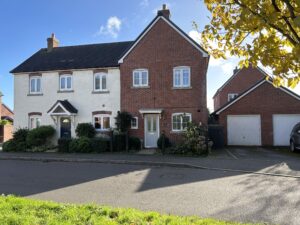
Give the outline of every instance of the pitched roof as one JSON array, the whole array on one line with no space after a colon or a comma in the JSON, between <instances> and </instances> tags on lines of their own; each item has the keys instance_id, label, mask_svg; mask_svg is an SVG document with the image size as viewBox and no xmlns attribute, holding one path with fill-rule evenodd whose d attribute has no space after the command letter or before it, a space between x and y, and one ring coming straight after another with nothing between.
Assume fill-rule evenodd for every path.
<instances>
[{"instance_id":1,"label":"pitched roof","mask_svg":"<svg viewBox=\"0 0 300 225\"><path fill-rule=\"evenodd\" d=\"M11 73L36 72L58 70L80 69L91 68L116 67L119 66L118 61L121 56L133 43L131 40L127 42L123 42L107 43L97 44L83 45L73 46L57 47L52 49L49 53L45 47L41 49L33 55L11 71Z\"/></svg>"},{"instance_id":2,"label":"pitched roof","mask_svg":"<svg viewBox=\"0 0 300 225\"><path fill-rule=\"evenodd\" d=\"M120 58L119 63L123 63L123 59L129 54L138 43L151 29L160 19L162 19L166 22L174 29L184 38L189 42L203 54L203 57L208 57L208 52L200 45L196 42L188 35L174 23L169 19L163 16L159 15L157 15L142 32L136 39L133 43L131 47L127 49Z\"/></svg>"},{"instance_id":3,"label":"pitched roof","mask_svg":"<svg viewBox=\"0 0 300 225\"><path fill-rule=\"evenodd\" d=\"M77 114L78 112L78 110L67 100L57 100L53 106L49 109L47 113L49 113L53 110L58 106L60 105L71 114Z\"/></svg>"},{"instance_id":4,"label":"pitched roof","mask_svg":"<svg viewBox=\"0 0 300 225\"><path fill-rule=\"evenodd\" d=\"M244 91L244 92L240 94L234 99L223 106L217 110L210 114L214 115L213 114L217 115L219 114L226 109L242 98L250 93L260 86L266 82L272 85L272 80L267 80L265 77L258 82L253 85L248 89ZM300 101L300 96L287 88L282 86L281 85L278 89L285 92L295 98Z\"/></svg>"},{"instance_id":5,"label":"pitched roof","mask_svg":"<svg viewBox=\"0 0 300 225\"><path fill-rule=\"evenodd\" d=\"M6 104L2 103L2 107L7 109L11 114L15 114L14 113ZM3 114L2 113L2 115L3 115Z\"/></svg>"}]
</instances>

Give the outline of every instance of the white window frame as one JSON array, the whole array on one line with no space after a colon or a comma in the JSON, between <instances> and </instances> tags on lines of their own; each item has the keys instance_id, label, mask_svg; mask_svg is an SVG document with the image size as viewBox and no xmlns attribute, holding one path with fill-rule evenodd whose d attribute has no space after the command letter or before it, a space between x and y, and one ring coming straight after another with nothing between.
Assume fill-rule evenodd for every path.
<instances>
[{"instance_id":1,"label":"white window frame","mask_svg":"<svg viewBox=\"0 0 300 225\"><path fill-rule=\"evenodd\" d=\"M95 114L97 115L93 115L93 125L97 132L98 131L106 131L111 129L111 124L112 120L111 119L111 115L107 114ZM95 119L96 117L100 118L102 127L103 127L103 119L104 117L108 117L109 118L109 122L110 126L109 128L105 128L104 130L104 128L98 129L96 129L95 124Z\"/></svg>"},{"instance_id":2,"label":"white window frame","mask_svg":"<svg viewBox=\"0 0 300 225\"><path fill-rule=\"evenodd\" d=\"M173 113L171 118L172 130L172 131L177 132L181 132L185 130L182 125L183 121L183 119L181 116L181 120L180 125L181 123L181 128L179 129L174 129L173 124L173 117L176 116L180 116L182 115L190 117L190 121L189 122L193 121L192 120L192 114L190 113Z\"/></svg>"},{"instance_id":3,"label":"white window frame","mask_svg":"<svg viewBox=\"0 0 300 225\"><path fill-rule=\"evenodd\" d=\"M99 92L108 91L108 87L107 89L108 83L108 78L107 73L100 72L102 73L95 73L94 76L94 90L95 92ZM96 89L96 78L99 77L100 79L100 85L99 89ZM101 82L103 82L102 80L104 76L106 79L106 86L105 90L102 86L104 84Z\"/></svg>"},{"instance_id":4,"label":"white window frame","mask_svg":"<svg viewBox=\"0 0 300 225\"><path fill-rule=\"evenodd\" d=\"M187 66L180 66L178 67L174 67L173 70L173 87L176 88L187 88L191 87L191 68ZM183 72L184 70L188 70L189 74L188 75L188 84L186 85L183 84ZM175 79L176 71L179 71L180 73L180 84L176 84Z\"/></svg>"},{"instance_id":5,"label":"white window frame","mask_svg":"<svg viewBox=\"0 0 300 225\"><path fill-rule=\"evenodd\" d=\"M62 74L61 76L60 74L59 81L59 90L62 91L72 91L73 89L73 75L69 74ZM67 86L67 78L70 77L71 79L71 86L69 89ZM62 79L65 79L65 87L63 88L61 87Z\"/></svg>"},{"instance_id":6,"label":"white window frame","mask_svg":"<svg viewBox=\"0 0 300 225\"><path fill-rule=\"evenodd\" d=\"M148 69L135 69L134 71L133 69L132 76L132 81L133 87L148 87L149 85L149 73ZM142 84L142 73L145 72L147 73L147 80L146 84ZM135 84L135 76L134 78L135 73L138 73L139 77L139 83L137 84Z\"/></svg>"},{"instance_id":7,"label":"white window frame","mask_svg":"<svg viewBox=\"0 0 300 225\"><path fill-rule=\"evenodd\" d=\"M29 121L29 126L28 126L30 130L34 129L41 126L41 116L39 115L31 115L30 117L29 115L29 119L28 123ZM32 126L31 120L34 120L34 126ZM39 125L37 122L39 119Z\"/></svg>"},{"instance_id":8,"label":"white window frame","mask_svg":"<svg viewBox=\"0 0 300 225\"><path fill-rule=\"evenodd\" d=\"M228 93L228 102L229 102L235 99L238 95L238 93Z\"/></svg>"},{"instance_id":9,"label":"white window frame","mask_svg":"<svg viewBox=\"0 0 300 225\"><path fill-rule=\"evenodd\" d=\"M131 120L131 129L138 129L138 117L133 117L131 118L136 120L136 124L134 127Z\"/></svg>"},{"instance_id":10,"label":"white window frame","mask_svg":"<svg viewBox=\"0 0 300 225\"><path fill-rule=\"evenodd\" d=\"M32 94L41 94L42 92L42 81L41 76L30 76L29 83L29 93ZM32 91L31 85L31 81L34 80L35 80L35 85L34 83L35 87L35 91ZM40 80L40 89L38 92L37 89L37 80Z\"/></svg>"}]
</instances>

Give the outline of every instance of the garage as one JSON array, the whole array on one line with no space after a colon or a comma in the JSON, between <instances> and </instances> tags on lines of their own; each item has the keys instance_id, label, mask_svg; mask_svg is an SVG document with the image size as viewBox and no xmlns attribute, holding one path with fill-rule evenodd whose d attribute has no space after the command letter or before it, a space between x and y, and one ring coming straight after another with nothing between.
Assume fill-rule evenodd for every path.
<instances>
[{"instance_id":1,"label":"garage","mask_svg":"<svg viewBox=\"0 0 300 225\"><path fill-rule=\"evenodd\" d=\"M228 145L253 146L260 146L261 144L261 120L260 115L228 115L227 118L227 141Z\"/></svg>"},{"instance_id":2,"label":"garage","mask_svg":"<svg viewBox=\"0 0 300 225\"><path fill-rule=\"evenodd\" d=\"M300 114L274 114L273 117L273 142L275 146L288 146L289 144L289 142L290 134L294 126L295 125L300 122Z\"/></svg>"}]
</instances>

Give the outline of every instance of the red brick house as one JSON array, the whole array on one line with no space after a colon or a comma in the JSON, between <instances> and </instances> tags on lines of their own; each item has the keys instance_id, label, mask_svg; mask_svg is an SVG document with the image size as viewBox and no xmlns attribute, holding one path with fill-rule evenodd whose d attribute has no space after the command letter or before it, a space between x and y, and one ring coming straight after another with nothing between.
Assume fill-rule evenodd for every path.
<instances>
[{"instance_id":1,"label":"red brick house","mask_svg":"<svg viewBox=\"0 0 300 225\"><path fill-rule=\"evenodd\" d=\"M157 146L157 140L163 131L172 141L176 141L184 129L188 121L192 121L196 123L207 123L206 84L206 75L208 66L209 58L208 54L195 42L170 20L170 12L165 6L158 13L154 19L135 41L133 45L125 53L119 61L120 65L121 79L121 110L129 112L134 116L130 133L144 140L144 146L149 148Z\"/></svg>"},{"instance_id":2,"label":"red brick house","mask_svg":"<svg viewBox=\"0 0 300 225\"><path fill-rule=\"evenodd\" d=\"M228 145L266 146L285 146L289 145L289 135L294 125L300 122L300 96L286 88L282 87L277 88L273 86L271 81L266 80L265 74L261 69L249 68L245 68L234 74L217 92L214 98L217 107L220 102L224 104L215 110L214 114L217 118L219 123L224 126L225 138ZM230 93L238 94L230 100L229 96ZM229 100L226 103L226 98Z\"/></svg>"},{"instance_id":3,"label":"red brick house","mask_svg":"<svg viewBox=\"0 0 300 225\"><path fill-rule=\"evenodd\" d=\"M13 124L12 126L13 120L13 112L9 107L2 103L2 97L3 95L0 91L0 116L1 120L6 120L10 122L12 124L0 125L0 143L2 143L12 138Z\"/></svg>"}]
</instances>

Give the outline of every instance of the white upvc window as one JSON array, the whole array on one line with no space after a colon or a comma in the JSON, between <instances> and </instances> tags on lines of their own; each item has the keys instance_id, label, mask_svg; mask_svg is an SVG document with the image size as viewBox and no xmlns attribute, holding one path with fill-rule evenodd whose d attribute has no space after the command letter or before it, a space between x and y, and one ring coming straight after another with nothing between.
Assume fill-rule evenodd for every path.
<instances>
[{"instance_id":1,"label":"white upvc window","mask_svg":"<svg viewBox=\"0 0 300 225\"><path fill-rule=\"evenodd\" d=\"M149 74L147 69L137 69L133 71L133 86L136 87L147 87L148 85Z\"/></svg>"},{"instance_id":2,"label":"white upvc window","mask_svg":"<svg viewBox=\"0 0 300 225\"><path fill-rule=\"evenodd\" d=\"M33 116L29 116L29 129L34 129L38 127L40 127L41 123L41 116L37 115L31 115Z\"/></svg>"},{"instance_id":3,"label":"white upvc window","mask_svg":"<svg viewBox=\"0 0 300 225\"><path fill-rule=\"evenodd\" d=\"M138 129L138 117L133 117L131 120L131 129Z\"/></svg>"},{"instance_id":4,"label":"white upvc window","mask_svg":"<svg viewBox=\"0 0 300 225\"><path fill-rule=\"evenodd\" d=\"M191 122L192 118L192 117L191 113L176 113L172 114L172 131L184 131L187 127L188 123Z\"/></svg>"},{"instance_id":5,"label":"white upvc window","mask_svg":"<svg viewBox=\"0 0 300 225\"><path fill-rule=\"evenodd\" d=\"M238 95L237 93L229 93L228 96L228 102L229 102L236 98Z\"/></svg>"},{"instance_id":6,"label":"white upvc window","mask_svg":"<svg viewBox=\"0 0 300 225\"><path fill-rule=\"evenodd\" d=\"M30 79L30 93L33 94L38 94L42 92L41 89L41 76L31 76Z\"/></svg>"},{"instance_id":7,"label":"white upvc window","mask_svg":"<svg viewBox=\"0 0 300 225\"><path fill-rule=\"evenodd\" d=\"M73 86L72 88L72 75L68 74L63 74L65 75L60 75L60 90L63 91L68 91L72 90Z\"/></svg>"},{"instance_id":8,"label":"white upvc window","mask_svg":"<svg viewBox=\"0 0 300 225\"><path fill-rule=\"evenodd\" d=\"M185 88L190 87L190 70L191 72L190 67L185 66L181 66L179 67L175 67L173 70L173 87L178 88Z\"/></svg>"},{"instance_id":9,"label":"white upvc window","mask_svg":"<svg viewBox=\"0 0 300 225\"><path fill-rule=\"evenodd\" d=\"M94 91L107 91L107 74L105 73L98 73L94 74Z\"/></svg>"},{"instance_id":10,"label":"white upvc window","mask_svg":"<svg viewBox=\"0 0 300 225\"><path fill-rule=\"evenodd\" d=\"M97 131L106 130L110 129L111 127L111 119L110 115L106 114L98 114L93 116L93 120L94 126Z\"/></svg>"}]
</instances>

